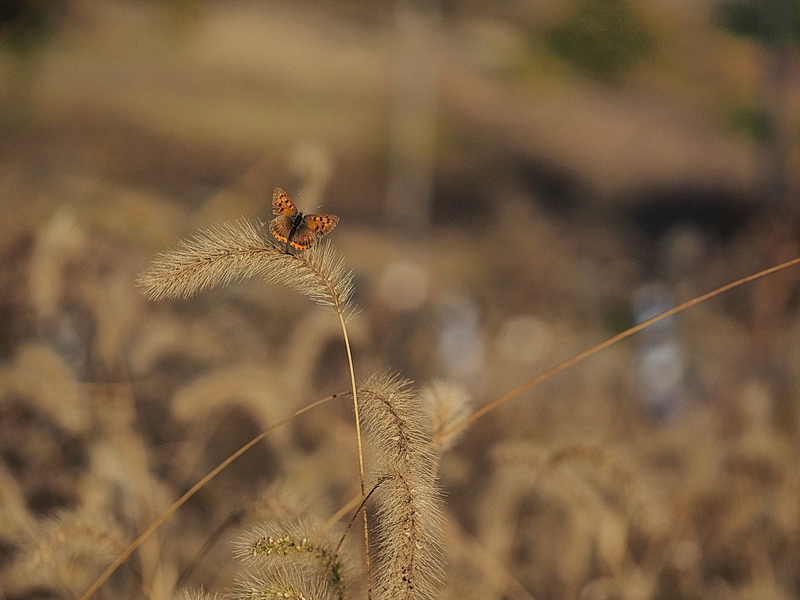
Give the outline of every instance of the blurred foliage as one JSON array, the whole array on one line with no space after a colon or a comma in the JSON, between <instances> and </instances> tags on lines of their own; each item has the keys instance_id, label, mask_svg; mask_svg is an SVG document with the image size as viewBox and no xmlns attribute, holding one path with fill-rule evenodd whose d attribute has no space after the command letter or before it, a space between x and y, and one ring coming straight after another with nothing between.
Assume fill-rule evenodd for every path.
<instances>
[{"instance_id":1,"label":"blurred foliage","mask_svg":"<svg viewBox=\"0 0 800 600\"><path fill-rule=\"evenodd\" d=\"M0 4L0 48L22 55L26 55L36 50L45 44L55 32L60 15L67 7L67 0L3 0Z\"/></svg>"},{"instance_id":2,"label":"blurred foliage","mask_svg":"<svg viewBox=\"0 0 800 600\"><path fill-rule=\"evenodd\" d=\"M559 25L546 34L546 42L551 52L570 63L586 75L603 79L612 79L626 72L652 53L654 46L654 39L642 17L638 14L623 0L577 0L572 13Z\"/></svg>"},{"instance_id":3,"label":"blurred foliage","mask_svg":"<svg viewBox=\"0 0 800 600\"><path fill-rule=\"evenodd\" d=\"M740 36L754 38L765 43L777 45L782 44L797 45L800 40L800 0L731 0L721 4L718 13L718 18L724 28Z\"/></svg>"},{"instance_id":4,"label":"blurred foliage","mask_svg":"<svg viewBox=\"0 0 800 600\"><path fill-rule=\"evenodd\" d=\"M749 105L737 107L732 113L729 118L730 125L733 130L747 135L758 141L764 142L773 139L775 135L775 125L773 120L769 113L762 108Z\"/></svg>"}]
</instances>

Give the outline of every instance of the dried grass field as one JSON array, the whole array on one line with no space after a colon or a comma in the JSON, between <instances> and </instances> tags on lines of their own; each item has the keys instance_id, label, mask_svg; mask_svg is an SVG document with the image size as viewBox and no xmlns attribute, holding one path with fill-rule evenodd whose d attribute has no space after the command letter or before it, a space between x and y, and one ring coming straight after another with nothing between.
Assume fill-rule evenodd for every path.
<instances>
[{"instance_id":1,"label":"dried grass field","mask_svg":"<svg viewBox=\"0 0 800 600\"><path fill-rule=\"evenodd\" d=\"M773 273L665 319L523 390L514 391L549 368L634 325L708 291L800 255L797 220L800 102L796 45L788 52L721 26L728 2L604 2L612 45L570 46L592 13L591 3L366 2L17 0L0 11L0 600L95 598L424 598L540 600L792 599L800 596L800 336L798 268ZM289 253L269 235L271 191L284 187L302 212L336 214L339 225L311 250ZM202 486L195 485L255 437L259 440ZM128 557L94 589L99 576L147 530Z\"/></svg>"}]
</instances>

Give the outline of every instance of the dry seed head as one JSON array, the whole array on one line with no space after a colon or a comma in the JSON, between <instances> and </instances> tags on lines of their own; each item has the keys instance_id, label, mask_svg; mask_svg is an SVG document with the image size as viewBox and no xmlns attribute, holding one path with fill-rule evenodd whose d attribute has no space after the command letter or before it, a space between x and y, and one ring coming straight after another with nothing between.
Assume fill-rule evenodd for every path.
<instances>
[{"instance_id":1,"label":"dry seed head","mask_svg":"<svg viewBox=\"0 0 800 600\"><path fill-rule=\"evenodd\" d=\"M233 599L240 600L341 600L342 596L337 593L327 582L320 583L320 573L299 566L289 565L282 565L274 569L266 569L258 573L248 573L236 582L233 594Z\"/></svg>"},{"instance_id":2,"label":"dry seed head","mask_svg":"<svg viewBox=\"0 0 800 600\"><path fill-rule=\"evenodd\" d=\"M20 571L28 574L27 579L36 584L47 584L55 586L71 593L88 586L107 564L111 561L125 548L124 538L118 526L98 515L81 509L74 511L64 511L45 521L41 524L37 535L22 554L20 560Z\"/></svg>"},{"instance_id":3,"label":"dry seed head","mask_svg":"<svg viewBox=\"0 0 800 600\"><path fill-rule=\"evenodd\" d=\"M441 526L442 517L438 507L439 493L436 484L437 457L430 442L429 422L421 409L419 399L412 391L410 382L387 372L381 372L366 380L359 391L361 416L367 438L374 448L376 477L379 482L375 495L377 506L378 550L374 572L376 597L380 599L426 599L435 597L442 577Z\"/></svg>"},{"instance_id":4,"label":"dry seed head","mask_svg":"<svg viewBox=\"0 0 800 600\"><path fill-rule=\"evenodd\" d=\"M383 371L373 375L362 384L359 391L361 418L365 433L375 449L376 470L379 476L416 468L417 477L424 474L427 479L432 479L435 472L435 452L430 443L431 437L429 422L423 411L419 400L412 390L411 382L387 371Z\"/></svg>"},{"instance_id":5,"label":"dry seed head","mask_svg":"<svg viewBox=\"0 0 800 600\"><path fill-rule=\"evenodd\" d=\"M330 537L322 533L307 520L280 522L264 522L257 525L236 543L235 555L245 563L269 568L273 571L277 568L291 571L300 569L316 574L317 582L324 577L327 585L339 595L344 596L345 581L344 568L339 558L333 554L336 544Z\"/></svg>"},{"instance_id":6,"label":"dry seed head","mask_svg":"<svg viewBox=\"0 0 800 600\"><path fill-rule=\"evenodd\" d=\"M188 589L184 589L178 592L174 597L175 600L223 600L222 596L206 593L202 588L198 590Z\"/></svg>"},{"instance_id":7,"label":"dry seed head","mask_svg":"<svg viewBox=\"0 0 800 600\"><path fill-rule=\"evenodd\" d=\"M299 255L289 254L263 236L263 225L259 222L241 220L235 223L220 225L199 232L191 238L179 242L178 246L159 255L140 276L137 281L145 296L153 300L188 298L205 289L259 276L271 283L283 284L309 298L321 306L343 312L347 310L353 292L352 273L332 250L329 243L322 243Z\"/></svg>"},{"instance_id":8,"label":"dry seed head","mask_svg":"<svg viewBox=\"0 0 800 600\"><path fill-rule=\"evenodd\" d=\"M83 433L88 427L91 419L85 396L71 369L57 353L43 345L30 343L19 348L13 364L0 367L0 394L11 397L19 394L71 434Z\"/></svg>"},{"instance_id":9,"label":"dry seed head","mask_svg":"<svg viewBox=\"0 0 800 600\"><path fill-rule=\"evenodd\" d=\"M377 490L378 547L375 583L376 597L382 600L415 599L432 599L436 597L443 578L441 532L443 518L439 509L439 494L437 488L427 479L396 473L394 477L387 478Z\"/></svg>"},{"instance_id":10,"label":"dry seed head","mask_svg":"<svg viewBox=\"0 0 800 600\"><path fill-rule=\"evenodd\" d=\"M435 379L420 390L420 399L424 410L428 413L431 424L432 435L435 436L468 416L470 409L471 399L469 394L463 386L447 380ZM457 440L464 428L449 434L437 444L440 450L445 450L451 447Z\"/></svg>"}]
</instances>

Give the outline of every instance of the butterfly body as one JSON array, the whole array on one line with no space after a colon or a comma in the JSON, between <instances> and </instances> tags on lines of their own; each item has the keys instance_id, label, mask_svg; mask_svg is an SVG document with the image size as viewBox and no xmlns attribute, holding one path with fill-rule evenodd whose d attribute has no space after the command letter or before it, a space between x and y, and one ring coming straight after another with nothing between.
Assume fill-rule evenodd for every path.
<instances>
[{"instance_id":1,"label":"butterfly body","mask_svg":"<svg viewBox=\"0 0 800 600\"><path fill-rule=\"evenodd\" d=\"M299 250L306 250L315 244L318 239L326 235L335 228L339 220L338 216L330 214L302 214L283 189L277 187L273 193L272 208L273 215L277 215L270 223L270 231L275 238L282 242Z\"/></svg>"}]
</instances>

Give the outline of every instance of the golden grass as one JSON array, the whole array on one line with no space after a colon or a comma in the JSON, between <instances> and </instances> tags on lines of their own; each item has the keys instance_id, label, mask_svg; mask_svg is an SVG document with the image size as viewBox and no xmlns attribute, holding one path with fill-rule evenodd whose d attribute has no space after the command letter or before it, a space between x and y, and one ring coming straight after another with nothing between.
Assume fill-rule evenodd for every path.
<instances>
[{"instance_id":1,"label":"golden grass","mask_svg":"<svg viewBox=\"0 0 800 600\"><path fill-rule=\"evenodd\" d=\"M141 303L132 279L154 252L120 246L58 212L13 264L18 273L28 273L29 295L14 299L43 335L17 346L0 371L4 416L0 532L12 559L0 565L5 594L14 599L40 587L63 597L210 597L204 592L180 591L187 585L242 597L333 597L574 598L753 597L767 590L790 597L800 523L797 496L797 371L792 314L795 280L786 262L678 304L672 310L596 344L605 332L606 305L587 308L593 288L570 268L581 261L580 242L540 215L508 205L483 240L450 233L415 257L433 282L431 299L412 314L393 313L372 291L392 242L375 235L364 240L348 240L346 226L313 251L293 257L272 244L256 220L208 228L158 258L139 283L158 305ZM424 381L438 372L436 343L441 312L437 300L459 281L481 310L487 341L513 315L539 315L508 323L535 322L542 337L515 361L512 348L486 343L482 371L473 379ZM695 375L697 402L673 422L656 424L635 404L634 375L637 338L625 338L673 315ZM324 549L325 564L312 567L285 559L269 566L236 564L227 542L249 531L252 538L289 539L294 548ZM739 247L681 286L687 290L711 288L760 263ZM336 544L368 494L370 565L351 534ZM493 252L503 220L514 214L514 232L535 231L535 236L514 235L513 260ZM343 395L355 402L368 442L360 452ZM396 362L423 382L419 389L381 370ZM351 269L337 253L339 236L352 255L360 286L355 290ZM788 244L773 251L763 232L755 254L786 258ZM214 444L241 449L213 469ZM348 574L346 591L327 581L340 567ZM353 334L352 346L343 352L339 336ZM751 285L717 300L710 299L747 282ZM379 374L356 383L356 372ZM362 308L354 319L353 297Z\"/></svg>"},{"instance_id":2,"label":"golden grass","mask_svg":"<svg viewBox=\"0 0 800 600\"><path fill-rule=\"evenodd\" d=\"M376 537L371 543L372 566L353 560L353 539L341 558L336 541L324 541L326 564L310 569L286 558L251 575L231 561L220 567L220 579L207 578L207 569L192 568L191 582L244 597L343 597L344 589L322 583L342 568L348 570L347 596L365 594L370 569L375 597L601 597L605 595L657 598L668 591L676 598L726 589L731 597L789 588L774 567L791 559L791 540L800 529L792 422L775 422L772 389L755 381L733 387L714 405L695 408L682 420L657 428L629 406L616 416L605 399L594 407L604 428L579 437L546 407L553 402L576 402L567 398L532 401L524 392L656 321L650 320L578 354L465 415L470 392L451 382L434 382L418 394L405 382L381 372L357 386L361 421L370 442L364 452ZM123 388L88 386L77 379L72 366L44 346L21 347L1 372L6 406L24 407L35 419L35 427L51 427L91 458L85 484L63 480L77 506L51 522L26 506L31 489L46 479L9 479L19 490L7 487L3 511L23 524L26 541L7 570L12 595L35 585L86 598L107 594L158 597L179 583L169 572L197 561L224 560L224 552L196 555L205 540L223 539L232 525L251 531L250 539L289 539L293 548L304 548L318 531L328 540L332 532L309 523L325 521L357 493L358 461L340 403L331 396L290 413L310 391L329 351L310 342L318 330L329 340L334 329L312 319L295 324L299 341L274 340L278 356L303 357L301 339L309 340L310 362L292 371L294 359L264 366L239 362L190 374L173 356L187 355L181 345L157 345L139 337L134 343L151 348L137 368L151 381L133 384L133 397L161 385L162 406L142 404L132 413ZM193 498L224 468L269 435L276 468L264 466L263 473L276 473L285 488L305 491L310 497L299 526L283 519L298 513L277 498L256 500L261 510L244 509L252 500L216 494L210 507ZM178 469L192 469L191 462L214 435L214 423L236 404L259 434L165 510L165 494L184 492L147 465L168 451ZM278 261L298 261L298 272L316 287L307 295L323 308L350 307L350 276L325 245L323 258L280 256ZM180 296L271 268L262 266L233 276L200 274L203 284L169 283L170 294ZM797 263L793 260L695 298L658 317L664 319L719 294ZM114 478L103 474L103 462L127 460L134 462L116 471ZM116 523L111 510L114 493L129 505ZM143 552L142 544L157 531L164 547ZM435 483L439 471L450 491L442 506ZM70 532L70 545L58 542L50 522ZM201 239L201 248L228 235L219 229ZM268 520L274 512L269 536L257 521L239 525L242 519ZM132 429L132 422L146 419L154 429L150 432ZM114 561L98 539L115 540ZM89 585L103 562L110 561L104 577ZM138 489L159 489L150 505ZM236 477L261 476L258 464ZM167 439L156 418L176 429ZM139 313L137 319L164 318L164 313ZM440 540L441 509L449 521ZM90 520L79 506L98 507ZM255 487L267 488L278 481L266 478ZM40 564L33 578L23 565ZM716 574L718 583L704 583L703 575ZM252 243L259 230L244 225ZM439 554L447 557L445 585ZM353 516L357 502L338 514ZM89 428L102 433L98 438L85 437ZM127 560L130 568L110 577ZM339 393L350 376L341 373ZM432 451L445 451L441 465ZM251 253L254 245L232 244ZM769 284L759 290L762 305ZM295 374L280 383L286 369ZM356 320L370 319L370 308ZM167 268L159 276L174 277Z\"/></svg>"}]
</instances>

